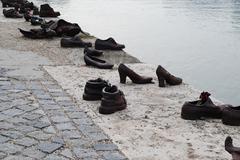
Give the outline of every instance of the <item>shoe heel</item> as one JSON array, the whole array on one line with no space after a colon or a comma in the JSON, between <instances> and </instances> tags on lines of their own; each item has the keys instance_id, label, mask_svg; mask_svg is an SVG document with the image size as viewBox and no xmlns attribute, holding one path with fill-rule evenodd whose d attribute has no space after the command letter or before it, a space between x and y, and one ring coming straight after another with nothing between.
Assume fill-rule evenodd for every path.
<instances>
[{"instance_id":1,"label":"shoe heel","mask_svg":"<svg viewBox=\"0 0 240 160\"><path fill-rule=\"evenodd\" d=\"M165 87L165 79L163 78L158 78L159 83L159 87Z\"/></svg>"},{"instance_id":2,"label":"shoe heel","mask_svg":"<svg viewBox=\"0 0 240 160\"><path fill-rule=\"evenodd\" d=\"M124 83L126 83L126 75L123 74L119 72L120 79L120 83L126 84Z\"/></svg>"}]
</instances>

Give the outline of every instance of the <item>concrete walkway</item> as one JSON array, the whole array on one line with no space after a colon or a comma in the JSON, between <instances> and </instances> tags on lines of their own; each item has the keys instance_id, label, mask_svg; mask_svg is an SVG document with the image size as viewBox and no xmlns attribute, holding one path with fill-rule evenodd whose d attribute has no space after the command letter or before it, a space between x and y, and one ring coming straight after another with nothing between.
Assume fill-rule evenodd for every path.
<instances>
[{"instance_id":1,"label":"concrete walkway","mask_svg":"<svg viewBox=\"0 0 240 160\"><path fill-rule=\"evenodd\" d=\"M46 58L30 52L19 52L11 50L0 50L0 137L0 159L13 160L46 159L52 160L73 159L94 159L119 160L126 159L124 155L119 151L117 146L113 144L111 140L74 101L44 70L43 72L41 65L51 65L52 63Z\"/></svg>"}]
</instances>

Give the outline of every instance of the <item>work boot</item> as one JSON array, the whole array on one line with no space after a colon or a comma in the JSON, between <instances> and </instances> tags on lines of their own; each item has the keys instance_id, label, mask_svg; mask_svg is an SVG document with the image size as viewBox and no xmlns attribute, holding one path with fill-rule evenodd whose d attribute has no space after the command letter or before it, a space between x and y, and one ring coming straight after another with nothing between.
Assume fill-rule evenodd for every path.
<instances>
[{"instance_id":1,"label":"work boot","mask_svg":"<svg viewBox=\"0 0 240 160\"><path fill-rule=\"evenodd\" d=\"M95 42L95 49L100 50L121 50L125 48L125 45L121 44L118 44L113 38L109 38L105 40L97 39Z\"/></svg>"},{"instance_id":2,"label":"work boot","mask_svg":"<svg viewBox=\"0 0 240 160\"><path fill-rule=\"evenodd\" d=\"M91 49L87 47L85 47L84 51L84 55L85 54L89 56L94 56L98 57L102 55L104 53L102 51L94 50L96 49Z\"/></svg>"},{"instance_id":3,"label":"work boot","mask_svg":"<svg viewBox=\"0 0 240 160\"><path fill-rule=\"evenodd\" d=\"M222 111L224 107L225 106L218 106L213 103L209 96L211 95L207 92L202 92L200 96L200 100L194 101L186 101L182 107L181 114L181 118L188 120L196 120L204 118L211 118L218 119L222 118Z\"/></svg>"},{"instance_id":4,"label":"work boot","mask_svg":"<svg viewBox=\"0 0 240 160\"><path fill-rule=\"evenodd\" d=\"M157 76L159 81L159 87L165 87L165 81L170 85L180 85L182 83L182 79L171 74L160 65L159 65L156 71Z\"/></svg>"},{"instance_id":5,"label":"work boot","mask_svg":"<svg viewBox=\"0 0 240 160\"><path fill-rule=\"evenodd\" d=\"M228 152L232 155L232 160L240 160L240 147L235 147L234 148L232 139L229 135L225 140L225 150Z\"/></svg>"},{"instance_id":6,"label":"work boot","mask_svg":"<svg viewBox=\"0 0 240 160\"><path fill-rule=\"evenodd\" d=\"M83 99L89 101L101 100L102 96L102 92L103 88L104 88L111 85L106 81L100 78L96 79L87 81L84 89Z\"/></svg>"},{"instance_id":7,"label":"work boot","mask_svg":"<svg viewBox=\"0 0 240 160\"><path fill-rule=\"evenodd\" d=\"M132 81L133 83L140 84L152 83L152 78L150 77L146 77L138 75L138 74L129 68L125 65L124 64L120 64L118 68L118 70L120 78L120 83L126 83L126 77L129 77Z\"/></svg>"},{"instance_id":8,"label":"work boot","mask_svg":"<svg viewBox=\"0 0 240 160\"><path fill-rule=\"evenodd\" d=\"M22 18L24 17L20 14L19 13L19 12L14 9L7 9L9 10L3 9L3 13L5 17L10 18Z\"/></svg>"},{"instance_id":9,"label":"work boot","mask_svg":"<svg viewBox=\"0 0 240 160\"><path fill-rule=\"evenodd\" d=\"M106 61L92 56L85 54L84 56L84 60L86 64L87 65L96 67L100 69L112 69L114 65L110 63L109 63Z\"/></svg>"},{"instance_id":10,"label":"work boot","mask_svg":"<svg viewBox=\"0 0 240 160\"><path fill-rule=\"evenodd\" d=\"M80 47L82 48L87 47L91 47L92 45L91 43L87 42L83 42L79 36L75 36L75 37L66 38L62 38L60 42L62 48L63 47Z\"/></svg>"},{"instance_id":11,"label":"work boot","mask_svg":"<svg viewBox=\"0 0 240 160\"><path fill-rule=\"evenodd\" d=\"M44 4L40 6L40 14L39 12L40 17L56 17L60 16L60 12L53 11L55 10L53 8L48 5L50 4Z\"/></svg>"},{"instance_id":12,"label":"work boot","mask_svg":"<svg viewBox=\"0 0 240 160\"><path fill-rule=\"evenodd\" d=\"M124 95L122 91L117 88L117 87L113 85L114 86L108 86L103 89L102 93L101 106L99 108L99 113L104 114L111 114L115 112L123 110L127 107L127 103Z\"/></svg>"}]
</instances>

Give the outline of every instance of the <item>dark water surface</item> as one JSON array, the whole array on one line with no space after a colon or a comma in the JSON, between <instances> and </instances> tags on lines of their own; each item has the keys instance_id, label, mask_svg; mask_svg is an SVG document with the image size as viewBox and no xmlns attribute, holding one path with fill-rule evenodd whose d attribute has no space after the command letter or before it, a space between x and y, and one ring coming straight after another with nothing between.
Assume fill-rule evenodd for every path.
<instances>
[{"instance_id":1,"label":"dark water surface","mask_svg":"<svg viewBox=\"0 0 240 160\"><path fill-rule=\"evenodd\" d=\"M172 72L184 78L185 82L189 83L196 87L209 92L220 100L232 104L240 104L240 44L240 0L36 0L38 4L45 3L49 3L63 14L61 18L78 23L86 31L101 38L113 37L118 41L126 45L126 51L137 57L144 62L162 65Z\"/></svg>"}]
</instances>

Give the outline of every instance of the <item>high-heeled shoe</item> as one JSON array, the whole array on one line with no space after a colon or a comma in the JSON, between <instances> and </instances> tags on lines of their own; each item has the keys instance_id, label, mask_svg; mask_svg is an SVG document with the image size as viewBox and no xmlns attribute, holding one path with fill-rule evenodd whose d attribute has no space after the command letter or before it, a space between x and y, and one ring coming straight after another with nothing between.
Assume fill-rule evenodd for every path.
<instances>
[{"instance_id":1,"label":"high-heeled shoe","mask_svg":"<svg viewBox=\"0 0 240 160\"><path fill-rule=\"evenodd\" d=\"M132 81L133 83L140 84L152 83L152 79L151 77L147 77L141 76L136 73L132 70L123 64L120 64L118 68L118 70L120 78L120 83L126 83L126 77L129 77Z\"/></svg>"},{"instance_id":2,"label":"high-heeled shoe","mask_svg":"<svg viewBox=\"0 0 240 160\"><path fill-rule=\"evenodd\" d=\"M225 140L225 150L231 154L232 156L232 160L239 160L240 158L240 147L235 147L234 148L232 139L229 135Z\"/></svg>"},{"instance_id":3,"label":"high-heeled shoe","mask_svg":"<svg viewBox=\"0 0 240 160\"><path fill-rule=\"evenodd\" d=\"M159 65L156 71L157 76L159 81L159 87L165 87L165 81L170 85L178 85L182 83L182 79L171 74L160 65Z\"/></svg>"}]
</instances>

